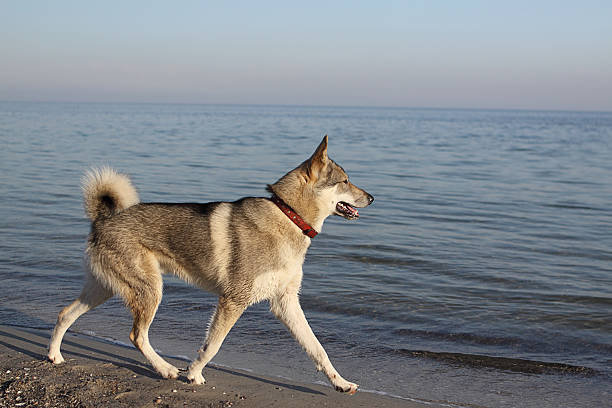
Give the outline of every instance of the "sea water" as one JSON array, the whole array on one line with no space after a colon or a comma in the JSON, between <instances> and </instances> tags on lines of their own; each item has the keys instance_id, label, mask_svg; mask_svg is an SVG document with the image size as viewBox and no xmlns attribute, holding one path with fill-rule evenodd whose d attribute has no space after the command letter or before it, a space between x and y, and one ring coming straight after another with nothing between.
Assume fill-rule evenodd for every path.
<instances>
[{"instance_id":1,"label":"sea water","mask_svg":"<svg viewBox=\"0 0 612 408\"><path fill-rule=\"evenodd\" d=\"M89 224L83 213L79 181L86 168L108 164L130 175L143 201L166 202L232 201L245 196L268 196L264 188L307 158L325 134L329 134L329 155L346 169L353 183L375 196L373 205L360 211L361 219L353 222L331 216L313 242L305 262L301 301L311 325L339 372L365 389L406 398L465 406L508 407L611 407L612 373L612 113L273 106L39 103L0 103L0 323L51 329L60 309L79 296L83 273L83 252ZM251 307L236 324L213 362L308 382L326 381L264 303ZM217 298L172 277L166 277L163 299L150 333L153 346L164 354L193 357L202 340ZM81 317L71 330L127 342L132 319L118 298Z\"/></svg>"}]
</instances>

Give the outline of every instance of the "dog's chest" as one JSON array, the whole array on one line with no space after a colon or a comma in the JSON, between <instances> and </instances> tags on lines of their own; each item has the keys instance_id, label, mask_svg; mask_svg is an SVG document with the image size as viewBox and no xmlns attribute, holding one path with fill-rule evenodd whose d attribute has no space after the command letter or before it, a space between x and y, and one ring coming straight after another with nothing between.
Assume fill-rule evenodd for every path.
<instances>
[{"instance_id":1,"label":"dog's chest","mask_svg":"<svg viewBox=\"0 0 612 408\"><path fill-rule=\"evenodd\" d=\"M302 281L302 273L301 262L286 268L278 269L263 273L256 277L253 282L252 293L252 297L253 303L272 298L286 292L298 292Z\"/></svg>"}]
</instances>

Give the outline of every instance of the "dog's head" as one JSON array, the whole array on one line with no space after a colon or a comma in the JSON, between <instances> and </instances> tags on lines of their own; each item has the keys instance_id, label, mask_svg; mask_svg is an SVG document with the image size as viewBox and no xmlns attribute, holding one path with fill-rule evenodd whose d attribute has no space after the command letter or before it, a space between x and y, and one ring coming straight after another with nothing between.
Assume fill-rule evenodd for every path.
<instances>
[{"instance_id":1,"label":"dog's head","mask_svg":"<svg viewBox=\"0 0 612 408\"><path fill-rule=\"evenodd\" d=\"M352 184L344 169L339 165L328 157L327 151L328 143L328 138L326 134L325 136L313 154L305 163L305 168L308 182L317 193L316 198L320 204L319 207L326 208L330 215L338 215L350 220L359 218L359 213L357 209L368 206L373 202L374 198L364 190Z\"/></svg>"},{"instance_id":2,"label":"dog's head","mask_svg":"<svg viewBox=\"0 0 612 408\"><path fill-rule=\"evenodd\" d=\"M358 208L367 207L375 199L369 193L351 183L348 176L342 167L329 158L327 153L328 139L326 134L323 139L311 157L295 169L287 174L276 183L268 187L269 191L276 193L299 213L305 216L314 210L315 216L325 218L330 215L338 215L350 220L359 218Z\"/></svg>"}]
</instances>

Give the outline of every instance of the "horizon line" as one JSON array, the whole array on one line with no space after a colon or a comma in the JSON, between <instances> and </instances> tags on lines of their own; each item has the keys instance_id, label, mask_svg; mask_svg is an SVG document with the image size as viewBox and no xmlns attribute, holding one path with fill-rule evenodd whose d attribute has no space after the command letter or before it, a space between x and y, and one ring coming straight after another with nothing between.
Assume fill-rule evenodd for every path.
<instances>
[{"instance_id":1,"label":"horizon line","mask_svg":"<svg viewBox=\"0 0 612 408\"><path fill-rule=\"evenodd\" d=\"M215 106L274 107L292 107L315 108L332 108L355 109L374 109L439 110L474 111L497 111L552 112L596 113L612 113L612 109L608 110L594 109L547 108L506 108L492 107L488 108L478 107L453 107L411 106L373 105L361 105L323 104L319 105L311 104L298 104L290 103L286 104L278 103L246 103L224 102L220 103L210 102L176 102L140 101L117 101L67 100L4 100L0 99L0 103L12 103L65 104L94 104L137 105L192 105Z\"/></svg>"}]
</instances>

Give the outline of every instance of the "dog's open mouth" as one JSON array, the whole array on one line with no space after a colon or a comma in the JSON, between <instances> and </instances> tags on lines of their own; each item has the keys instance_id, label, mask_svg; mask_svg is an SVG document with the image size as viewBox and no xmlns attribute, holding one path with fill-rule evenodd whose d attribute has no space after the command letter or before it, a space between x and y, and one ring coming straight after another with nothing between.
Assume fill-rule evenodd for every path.
<instances>
[{"instance_id":1,"label":"dog's open mouth","mask_svg":"<svg viewBox=\"0 0 612 408\"><path fill-rule=\"evenodd\" d=\"M353 207L347 203L342 201L337 203L336 207L337 215L339 215L347 219L351 220L359 218L359 215L358 210Z\"/></svg>"}]
</instances>

